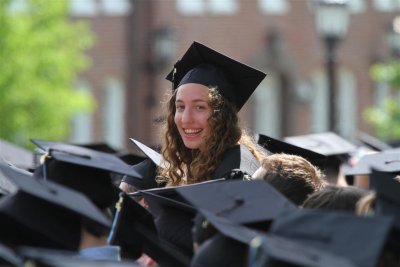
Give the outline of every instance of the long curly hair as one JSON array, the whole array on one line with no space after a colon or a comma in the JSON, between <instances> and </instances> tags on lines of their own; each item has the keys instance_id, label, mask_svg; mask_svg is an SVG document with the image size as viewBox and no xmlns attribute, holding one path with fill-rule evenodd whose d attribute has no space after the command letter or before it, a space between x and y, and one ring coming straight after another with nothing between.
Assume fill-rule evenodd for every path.
<instances>
[{"instance_id":1,"label":"long curly hair","mask_svg":"<svg viewBox=\"0 0 400 267\"><path fill-rule=\"evenodd\" d=\"M167 114L164 132L164 143L162 149L162 154L167 166L164 170L159 170L158 182L165 182L168 186L172 186L195 183L209 180L217 167L220 163L224 153L243 140L244 144L249 147L250 151L260 160L259 151L256 144L250 140L240 126L236 107L231 102L226 100L218 91L216 87L209 87L209 102L211 109L211 114L208 120L209 127L213 131L208 133L202 145L205 149L190 149L186 148L175 124L174 119L176 110L175 103L177 90L174 90L167 103Z\"/></svg>"}]
</instances>

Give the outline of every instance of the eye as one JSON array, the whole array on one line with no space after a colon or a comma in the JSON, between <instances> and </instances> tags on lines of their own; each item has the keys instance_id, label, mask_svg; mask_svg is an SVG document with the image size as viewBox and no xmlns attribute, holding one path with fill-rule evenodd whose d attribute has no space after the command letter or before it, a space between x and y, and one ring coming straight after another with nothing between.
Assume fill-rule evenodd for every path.
<instances>
[{"instance_id":1,"label":"eye","mask_svg":"<svg viewBox=\"0 0 400 267\"><path fill-rule=\"evenodd\" d=\"M176 105L176 107L175 107L177 111L181 111L184 110L184 106L182 105L178 105L180 104Z\"/></svg>"},{"instance_id":2,"label":"eye","mask_svg":"<svg viewBox=\"0 0 400 267\"><path fill-rule=\"evenodd\" d=\"M204 110L207 108L204 106L195 106L195 109L198 110Z\"/></svg>"}]
</instances>

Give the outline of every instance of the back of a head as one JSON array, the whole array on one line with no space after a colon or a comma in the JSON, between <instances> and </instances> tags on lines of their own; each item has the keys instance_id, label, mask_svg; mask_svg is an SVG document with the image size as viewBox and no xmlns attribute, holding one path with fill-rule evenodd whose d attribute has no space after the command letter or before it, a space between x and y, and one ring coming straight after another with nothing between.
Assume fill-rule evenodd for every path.
<instances>
[{"instance_id":1,"label":"back of a head","mask_svg":"<svg viewBox=\"0 0 400 267\"><path fill-rule=\"evenodd\" d=\"M86 195L89 199L93 201L98 208L103 209L113 206L115 198L115 192L112 183L110 173L107 171L60 161L49 158L40 166L35 170L34 177L43 178L56 182L80 192Z\"/></svg>"},{"instance_id":2,"label":"back of a head","mask_svg":"<svg viewBox=\"0 0 400 267\"><path fill-rule=\"evenodd\" d=\"M248 249L246 245L221 234L217 234L209 239L205 241L193 257L190 266L193 267L241 267L246 266L247 254Z\"/></svg>"},{"instance_id":3,"label":"back of a head","mask_svg":"<svg viewBox=\"0 0 400 267\"><path fill-rule=\"evenodd\" d=\"M369 191L358 187L352 186L344 187L329 185L324 188L324 189L309 196L303 204L303 208L329 210L346 211L354 213L356 210L357 202L363 197L367 195Z\"/></svg>"},{"instance_id":4,"label":"back of a head","mask_svg":"<svg viewBox=\"0 0 400 267\"><path fill-rule=\"evenodd\" d=\"M285 154L273 154L263 159L262 164L263 169L260 173L256 173L252 178L265 180L289 199L296 205L301 205L307 197L309 195L319 190L324 187L326 183L323 179L323 176L319 169L314 166L308 161L300 156Z\"/></svg>"}]
</instances>

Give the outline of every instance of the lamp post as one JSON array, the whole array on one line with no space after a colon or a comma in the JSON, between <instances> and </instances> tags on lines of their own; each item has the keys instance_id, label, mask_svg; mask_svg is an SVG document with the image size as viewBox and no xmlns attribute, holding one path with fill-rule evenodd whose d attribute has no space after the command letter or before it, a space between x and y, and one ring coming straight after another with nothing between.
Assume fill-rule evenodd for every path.
<instances>
[{"instance_id":1,"label":"lamp post","mask_svg":"<svg viewBox=\"0 0 400 267\"><path fill-rule=\"evenodd\" d=\"M176 33L173 28L163 26L162 27L155 29L152 36L152 42L153 44L151 53L152 55L150 60L147 65L148 71L151 76L151 82L149 87L147 103L148 107L152 107L156 105L155 88L155 83L156 75L161 71L165 69L167 65L171 62L174 57L176 53L177 47Z\"/></svg>"},{"instance_id":2,"label":"lamp post","mask_svg":"<svg viewBox=\"0 0 400 267\"><path fill-rule=\"evenodd\" d=\"M347 31L349 18L349 11L347 7L347 0L316 0L314 3L316 31L325 44L326 53L325 58L327 78L328 82L329 100L329 131L336 131L336 80L336 48L338 43L345 35Z\"/></svg>"}]
</instances>

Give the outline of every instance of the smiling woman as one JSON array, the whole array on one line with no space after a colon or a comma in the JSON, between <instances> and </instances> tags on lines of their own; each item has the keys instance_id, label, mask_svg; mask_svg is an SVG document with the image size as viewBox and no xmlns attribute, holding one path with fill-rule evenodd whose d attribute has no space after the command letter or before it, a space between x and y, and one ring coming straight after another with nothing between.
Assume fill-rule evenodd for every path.
<instances>
[{"instance_id":1,"label":"smiling woman","mask_svg":"<svg viewBox=\"0 0 400 267\"><path fill-rule=\"evenodd\" d=\"M158 179L170 186L189 184L220 178L234 169L240 169L251 174L260 166L259 161L263 153L261 148L240 128L237 113L264 78L265 74L226 56L195 41L181 59L177 62L167 78L173 85L172 93L167 105L167 121L164 136L165 136L162 153L168 167L160 171Z\"/></svg>"}]
</instances>

